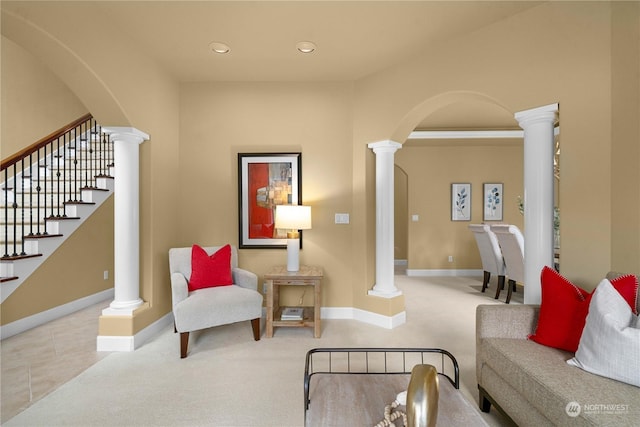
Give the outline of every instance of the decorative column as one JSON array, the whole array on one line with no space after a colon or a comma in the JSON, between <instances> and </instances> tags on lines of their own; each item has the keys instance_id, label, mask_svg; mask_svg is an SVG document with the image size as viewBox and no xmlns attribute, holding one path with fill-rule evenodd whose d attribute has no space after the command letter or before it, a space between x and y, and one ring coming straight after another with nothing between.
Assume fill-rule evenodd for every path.
<instances>
[{"instance_id":1,"label":"decorative column","mask_svg":"<svg viewBox=\"0 0 640 427\"><path fill-rule=\"evenodd\" d=\"M541 292L540 273L544 266L553 267L554 256L553 243L554 180L553 169L554 143L554 127L558 117L558 103L515 113L515 117L524 132L524 251L525 258L524 273L524 304L539 304L541 300Z\"/></svg>"},{"instance_id":2,"label":"decorative column","mask_svg":"<svg viewBox=\"0 0 640 427\"><path fill-rule=\"evenodd\" d=\"M392 298L403 294L395 287L394 280L394 153L403 146L395 141L382 141L367 145L372 149L376 156L376 282L373 289L369 291L369 295Z\"/></svg>"},{"instance_id":3,"label":"decorative column","mask_svg":"<svg viewBox=\"0 0 640 427\"><path fill-rule=\"evenodd\" d=\"M143 304L143 300L139 296L140 283L139 240L139 145L149 139L149 135L130 127L103 127L103 131L109 133L114 145L115 178L114 185L114 249L114 301L101 313L105 316L113 316L132 315L134 310Z\"/></svg>"}]
</instances>

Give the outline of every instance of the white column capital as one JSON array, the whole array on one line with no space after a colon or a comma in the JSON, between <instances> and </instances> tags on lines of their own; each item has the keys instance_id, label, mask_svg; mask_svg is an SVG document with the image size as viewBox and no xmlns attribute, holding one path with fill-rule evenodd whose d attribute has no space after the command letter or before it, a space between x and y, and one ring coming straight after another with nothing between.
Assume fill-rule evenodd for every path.
<instances>
[{"instance_id":1,"label":"white column capital","mask_svg":"<svg viewBox=\"0 0 640 427\"><path fill-rule=\"evenodd\" d=\"M372 149L376 153L393 153L402 147L402 144L396 142L391 140L387 140L385 141L381 141L368 144L368 148Z\"/></svg>"},{"instance_id":2,"label":"white column capital","mask_svg":"<svg viewBox=\"0 0 640 427\"><path fill-rule=\"evenodd\" d=\"M548 122L555 123L558 117L559 104L557 103L547 105L514 113L515 118L518 122L521 128L525 129L526 126L540 122Z\"/></svg>"},{"instance_id":3,"label":"white column capital","mask_svg":"<svg viewBox=\"0 0 640 427\"><path fill-rule=\"evenodd\" d=\"M141 131L136 128L130 127L102 127L102 130L110 135L110 138L114 141L131 142L140 144L145 141L149 140L149 135Z\"/></svg>"}]
</instances>

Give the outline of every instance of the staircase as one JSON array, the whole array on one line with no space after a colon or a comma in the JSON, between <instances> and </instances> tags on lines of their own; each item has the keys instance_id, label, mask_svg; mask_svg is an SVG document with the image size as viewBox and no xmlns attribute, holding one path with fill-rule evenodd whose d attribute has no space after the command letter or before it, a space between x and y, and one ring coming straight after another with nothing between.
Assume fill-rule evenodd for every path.
<instances>
[{"instance_id":1,"label":"staircase","mask_svg":"<svg viewBox=\"0 0 640 427\"><path fill-rule=\"evenodd\" d=\"M0 167L1 178L0 223L1 232L0 251L0 294L2 302L26 280L113 192L113 144L89 113L3 161Z\"/></svg>"}]
</instances>

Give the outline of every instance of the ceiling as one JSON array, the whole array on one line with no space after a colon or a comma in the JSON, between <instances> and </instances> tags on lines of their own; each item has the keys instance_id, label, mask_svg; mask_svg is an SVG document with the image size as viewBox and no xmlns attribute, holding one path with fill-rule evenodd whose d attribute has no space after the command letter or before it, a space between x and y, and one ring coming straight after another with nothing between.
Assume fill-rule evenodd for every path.
<instances>
[{"instance_id":1,"label":"ceiling","mask_svg":"<svg viewBox=\"0 0 640 427\"><path fill-rule=\"evenodd\" d=\"M104 1L98 0L89 2L62 2L74 19L80 19L88 14L107 20L115 31L128 38L180 82L241 81L275 81L292 82L353 81L408 60L428 48L431 44L460 36L540 4L526 1L277 1L186 1L182 0ZM459 105L437 112L417 128L455 129L464 128L514 128L516 124L512 116L498 109L487 109L486 104L478 105ZM318 47L312 54L302 54L295 49L298 41L313 41ZM208 47L213 41L227 44L232 49L226 54L216 54ZM3 0L3 7L37 8L38 2L14 2Z\"/></svg>"},{"instance_id":2,"label":"ceiling","mask_svg":"<svg viewBox=\"0 0 640 427\"><path fill-rule=\"evenodd\" d=\"M343 81L355 80L411 58L432 43L461 35L520 12L540 3L518 1L224 1L99 1L90 3L92 8L99 8L101 14L112 23L114 30L124 32L180 81ZM313 41L318 49L312 54L302 54L294 47L298 41ZM223 55L213 53L208 47L212 40L230 45L231 51Z\"/></svg>"}]
</instances>

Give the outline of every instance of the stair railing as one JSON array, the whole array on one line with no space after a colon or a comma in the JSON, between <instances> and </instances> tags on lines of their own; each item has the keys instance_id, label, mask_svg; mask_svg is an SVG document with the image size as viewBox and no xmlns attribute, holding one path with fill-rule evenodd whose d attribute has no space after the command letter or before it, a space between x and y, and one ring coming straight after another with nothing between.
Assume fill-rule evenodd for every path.
<instances>
[{"instance_id":1,"label":"stair railing","mask_svg":"<svg viewBox=\"0 0 640 427\"><path fill-rule=\"evenodd\" d=\"M82 189L97 189L96 181L98 177L110 176L110 169L113 165L113 145L91 114L87 114L2 161L0 165L0 175L3 180L2 187L2 248L4 253L0 259L12 259L26 256L24 241L25 236L49 236L44 220L51 218L66 218L65 205L71 203L83 203Z\"/></svg>"}]
</instances>

